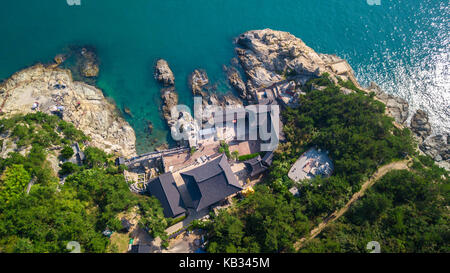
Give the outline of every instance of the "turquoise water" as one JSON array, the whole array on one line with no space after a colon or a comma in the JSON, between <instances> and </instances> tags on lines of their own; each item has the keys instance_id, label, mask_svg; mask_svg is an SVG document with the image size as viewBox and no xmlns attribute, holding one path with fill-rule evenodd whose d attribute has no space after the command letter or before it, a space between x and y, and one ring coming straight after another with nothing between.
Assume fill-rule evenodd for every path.
<instances>
[{"instance_id":1,"label":"turquoise water","mask_svg":"<svg viewBox=\"0 0 450 273\"><path fill-rule=\"evenodd\" d=\"M218 83L221 92L228 91L221 66L228 63L234 55L232 39L241 33L252 29L271 28L290 32L303 40L318 52L337 54L348 59L363 85L375 80L388 92L402 96L412 103L413 108L424 108L430 112L435 130L449 132L450 128L449 36L450 12L449 1L435 0L381 0L381 5L368 5L366 0L160 0L81 0L81 6L68 6L65 0L20 0L3 1L0 10L0 79L6 78L18 70L38 62L49 62L56 54L66 51L69 45L92 45L97 49L101 64L101 71L97 84L107 96L115 100L121 110L125 106L131 109L134 117L125 117L136 130L139 152L152 150L151 140L156 137L160 143L168 140L167 130L158 110L160 104L159 87L152 77L153 65L157 58L167 59L175 74L177 90L183 103L191 104L191 94L187 86L187 76L196 68L206 69L212 81ZM151 137L144 131L147 119L152 121L155 129Z\"/></svg>"}]
</instances>

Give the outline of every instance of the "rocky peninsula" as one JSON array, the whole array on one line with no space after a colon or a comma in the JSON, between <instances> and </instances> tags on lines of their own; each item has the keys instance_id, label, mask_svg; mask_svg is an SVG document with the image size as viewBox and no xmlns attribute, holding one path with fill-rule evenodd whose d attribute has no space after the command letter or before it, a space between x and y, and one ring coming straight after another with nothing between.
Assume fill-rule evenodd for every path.
<instances>
[{"instance_id":1,"label":"rocky peninsula","mask_svg":"<svg viewBox=\"0 0 450 273\"><path fill-rule=\"evenodd\" d=\"M70 70L58 68L57 64L49 66L39 64L18 72L0 84L0 109L3 117L9 117L15 114L25 114L35 111L40 111L50 114L58 114L66 121L73 123L78 129L83 131L91 139L89 145L103 149L107 152L126 157L137 155L135 146L136 138L134 130L120 115L115 105L107 100L100 89L82 82L74 81Z\"/></svg>"}]
</instances>

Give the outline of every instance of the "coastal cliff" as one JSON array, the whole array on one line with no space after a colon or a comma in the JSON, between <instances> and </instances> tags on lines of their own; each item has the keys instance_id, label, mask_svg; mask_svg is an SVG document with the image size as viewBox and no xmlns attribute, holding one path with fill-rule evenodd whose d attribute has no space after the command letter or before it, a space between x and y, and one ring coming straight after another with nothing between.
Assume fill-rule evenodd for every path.
<instances>
[{"instance_id":1,"label":"coastal cliff","mask_svg":"<svg viewBox=\"0 0 450 273\"><path fill-rule=\"evenodd\" d=\"M56 65L46 66L39 64L18 72L0 84L0 106L3 117L9 117L16 114L26 114L36 111L40 111L51 114L58 114L66 121L73 123L77 129L81 130L91 139L89 145L103 149L107 152L126 157L130 157L136 155L135 143L136 139L135 133L131 126L120 116L116 107L104 97L102 91L95 87L82 82L73 81L70 70L57 68Z\"/></svg>"}]
</instances>

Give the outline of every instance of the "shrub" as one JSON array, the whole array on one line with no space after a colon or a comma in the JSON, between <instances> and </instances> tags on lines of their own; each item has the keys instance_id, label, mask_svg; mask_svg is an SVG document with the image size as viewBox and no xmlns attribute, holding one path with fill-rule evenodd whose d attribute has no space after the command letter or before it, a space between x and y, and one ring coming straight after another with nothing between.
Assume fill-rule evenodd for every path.
<instances>
[{"instance_id":1,"label":"shrub","mask_svg":"<svg viewBox=\"0 0 450 273\"><path fill-rule=\"evenodd\" d=\"M85 155L86 157L85 162L88 167L100 167L107 163L108 156L107 155L103 150L93 147L87 147L85 150Z\"/></svg>"},{"instance_id":2,"label":"shrub","mask_svg":"<svg viewBox=\"0 0 450 273\"><path fill-rule=\"evenodd\" d=\"M258 153L254 153L252 154L242 155L238 157L239 161L244 161L252 159L258 156L260 154Z\"/></svg>"},{"instance_id":3,"label":"shrub","mask_svg":"<svg viewBox=\"0 0 450 273\"><path fill-rule=\"evenodd\" d=\"M78 171L80 167L75 164L70 162L65 162L65 163L61 165L61 170L59 171L59 175L63 176L65 175L72 174Z\"/></svg>"},{"instance_id":4,"label":"shrub","mask_svg":"<svg viewBox=\"0 0 450 273\"><path fill-rule=\"evenodd\" d=\"M24 193L25 189L31 178L30 174L26 170L23 165L13 165L7 168L3 174L1 178L0 191L0 200L6 203L19 197Z\"/></svg>"},{"instance_id":5,"label":"shrub","mask_svg":"<svg viewBox=\"0 0 450 273\"><path fill-rule=\"evenodd\" d=\"M67 145L65 145L61 152L61 157L66 160L71 158L74 154L74 152L71 146Z\"/></svg>"}]
</instances>

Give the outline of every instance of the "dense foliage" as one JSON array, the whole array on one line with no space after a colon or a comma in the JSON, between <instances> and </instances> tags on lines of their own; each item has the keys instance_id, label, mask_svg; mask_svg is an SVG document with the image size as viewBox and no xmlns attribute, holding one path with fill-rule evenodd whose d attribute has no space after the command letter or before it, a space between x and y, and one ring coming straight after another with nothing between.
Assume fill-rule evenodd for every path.
<instances>
[{"instance_id":1,"label":"dense foliage","mask_svg":"<svg viewBox=\"0 0 450 273\"><path fill-rule=\"evenodd\" d=\"M285 124L284 130L288 143L283 146L283 157L287 159L302 152L308 147L313 145L328 151L334 163L336 175L346 179L357 190L360 181L375 171L379 166L413 153L412 138L408 129L399 129L393 125L393 119L385 115L385 107L382 103L367 95L358 92L346 95L339 91L339 87L329 84L324 90L313 90L300 97L299 101L300 107L295 109L289 107L283 113Z\"/></svg>"},{"instance_id":2,"label":"dense foliage","mask_svg":"<svg viewBox=\"0 0 450 273\"><path fill-rule=\"evenodd\" d=\"M433 165L427 167L416 161L412 171L403 170L397 171L392 171L379 180L375 186L340 219L321 234L319 238L314 239L303 248L301 252L369 252L366 248L368 242L375 241L380 242L381 252L441 252L448 253L450 249L450 238L448 206L449 202L449 193L448 172Z\"/></svg>"},{"instance_id":3,"label":"dense foliage","mask_svg":"<svg viewBox=\"0 0 450 273\"><path fill-rule=\"evenodd\" d=\"M299 97L299 108L287 108L282 112L286 142L280 144L264 185L257 187L255 194L240 201L227 211L223 211L208 223L209 237L208 252L267 252L294 251L292 244L309 233L312 228L336 210L342 208L355 192L359 191L362 183L368 179L380 166L409 157L416 157L414 143L410 131L396 126L392 118L385 115L385 106L374 98L372 94L367 94L357 88L350 82L339 81L341 86L356 91L350 94L345 94L325 76L311 80L302 88L305 93ZM437 186L445 181L439 178L445 171L434 166L432 160L420 157L420 161L426 161L430 170L423 173L403 171L386 176L376 190L352 210L352 222L345 222L346 227L323 239L318 239L303 249L307 251L347 251L366 252L365 247L368 241L360 238L358 234L363 234L371 241L377 239L391 245L386 251L442 251L443 242L448 241L448 213L444 215L443 202L448 202L448 186ZM328 151L334 165L334 172L330 178L317 177L311 180L294 183L287 175L293 163L312 146ZM298 188L300 197L295 197L287 190L294 186ZM345 240L341 239L350 228L354 233ZM369 220L381 222L374 230ZM411 241L406 243L408 236L412 236ZM427 226L419 228L419 224Z\"/></svg>"},{"instance_id":4,"label":"dense foliage","mask_svg":"<svg viewBox=\"0 0 450 273\"><path fill-rule=\"evenodd\" d=\"M12 202L23 195L25 187L27 186L30 180L30 176L29 174L22 165L17 165L15 164L6 168L1 179L2 182L0 186L0 203L7 203Z\"/></svg>"},{"instance_id":5,"label":"dense foliage","mask_svg":"<svg viewBox=\"0 0 450 273\"><path fill-rule=\"evenodd\" d=\"M284 249L291 249L293 240L298 236L306 235L309 230L309 225L307 217L302 214L298 200L290 196L284 196L280 194L275 194L266 186L257 187L256 193L241 201L232 212L222 211L214 218L210 228L208 251L214 253L220 252L233 253L277 252Z\"/></svg>"},{"instance_id":6,"label":"dense foliage","mask_svg":"<svg viewBox=\"0 0 450 273\"><path fill-rule=\"evenodd\" d=\"M118 214L138 207L141 225L154 236L161 236L164 240L166 224L162 209L157 199L132 194L122 174L123 167L115 167L110 156L100 149L89 147L85 148L86 159L82 167L67 161L58 170L59 178L47 159L49 155L57 156L56 150L61 149L63 159L69 158L74 154L70 145L87 139L82 132L75 129L72 124L61 121L58 117L37 113L0 120L0 130L4 138L2 143L11 145L13 149L6 158L0 160L0 170L2 174L0 178L0 252L68 252L67 242L74 241L80 242L82 252L106 252L111 241L101 233L106 230L117 231L123 230ZM27 186L30 186L30 193L26 193Z\"/></svg>"},{"instance_id":7,"label":"dense foliage","mask_svg":"<svg viewBox=\"0 0 450 273\"><path fill-rule=\"evenodd\" d=\"M287 176L289 169L301 154L311 147L317 147L327 151L334 164L333 176L329 178L319 178L295 186L299 187L304 213L312 220L317 222L319 217L325 217L338 208L342 207L354 192L360 190L361 182L366 180L381 166L415 153L413 142L410 131L406 128L401 130L395 126L392 119L384 114L385 110L385 105L374 99L372 95L367 95L361 91L348 94L340 93L340 87L333 85L325 75L324 77L312 80L306 84L306 94L299 97L300 108L288 108L282 113L284 120L284 131L287 142L280 145L269 176L271 186L279 192L285 192L295 184ZM310 89L310 85L322 85L322 90ZM355 89L354 85L347 83L348 88Z\"/></svg>"}]
</instances>

